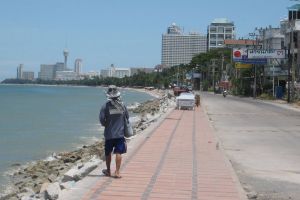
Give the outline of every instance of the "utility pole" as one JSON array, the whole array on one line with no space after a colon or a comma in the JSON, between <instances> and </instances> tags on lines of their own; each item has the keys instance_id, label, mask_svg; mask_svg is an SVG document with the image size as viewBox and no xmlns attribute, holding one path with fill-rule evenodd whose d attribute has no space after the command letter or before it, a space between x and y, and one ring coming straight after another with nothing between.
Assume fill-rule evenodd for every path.
<instances>
[{"instance_id":1,"label":"utility pole","mask_svg":"<svg viewBox=\"0 0 300 200\"><path fill-rule=\"evenodd\" d=\"M257 64L253 64L254 72L253 88L253 97L255 100L256 96L256 92L257 78L256 74L257 68ZM258 38L259 34L258 36L255 32L248 34L253 37L255 37L255 45L252 46L254 47L252 48L257 49L258 43ZM258 30L257 28L254 30Z\"/></svg>"},{"instance_id":2,"label":"utility pole","mask_svg":"<svg viewBox=\"0 0 300 200\"><path fill-rule=\"evenodd\" d=\"M272 73L273 78L272 83L273 97L275 97L275 84L274 71L274 63L273 63L272 67L273 75Z\"/></svg>"},{"instance_id":3,"label":"utility pole","mask_svg":"<svg viewBox=\"0 0 300 200\"><path fill-rule=\"evenodd\" d=\"M216 63L215 65L216 59L212 59L212 65L213 69L212 67L213 77L213 89L214 93L216 93L215 88L215 69Z\"/></svg>"},{"instance_id":4,"label":"utility pole","mask_svg":"<svg viewBox=\"0 0 300 200\"><path fill-rule=\"evenodd\" d=\"M177 88L179 85L179 81L178 83L179 79L178 81L179 71L179 66L177 66Z\"/></svg>"},{"instance_id":5,"label":"utility pole","mask_svg":"<svg viewBox=\"0 0 300 200\"><path fill-rule=\"evenodd\" d=\"M221 60L222 64L222 67L221 65L222 69L222 81L226 80L225 79L226 74L226 70L224 70L224 52L222 52L222 62Z\"/></svg>"},{"instance_id":6,"label":"utility pole","mask_svg":"<svg viewBox=\"0 0 300 200\"><path fill-rule=\"evenodd\" d=\"M291 50L292 33L293 32L290 32L290 41L288 47L288 80L287 78L288 82L288 91L287 102L289 103L291 102L290 93L291 87L290 89L291 85L290 83L291 81L291 75L290 73L292 61Z\"/></svg>"},{"instance_id":7,"label":"utility pole","mask_svg":"<svg viewBox=\"0 0 300 200\"><path fill-rule=\"evenodd\" d=\"M257 80L256 73L256 64L254 64L254 77L253 90L253 97L255 100L256 96L256 78Z\"/></svg>"}]
</instances>

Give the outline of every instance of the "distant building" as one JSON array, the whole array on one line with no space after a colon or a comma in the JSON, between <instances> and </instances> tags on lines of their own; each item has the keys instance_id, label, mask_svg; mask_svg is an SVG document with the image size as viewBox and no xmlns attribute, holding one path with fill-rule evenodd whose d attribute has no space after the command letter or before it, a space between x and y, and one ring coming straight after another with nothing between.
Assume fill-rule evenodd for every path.
<instances>
[{"instance_id":1,"label":"distant building","mask_svg":"<svg viewBox=\"0 0 300 200\"><path fill-rule=\"evenodd\" d=\"M23 71L23 64L22 65L21 63L17 69L17 79L22 79Z\"/></svg>"},{"instance_id":2,"label":"distant building","mask_svg":"<svg viewBox=\"0 0 300 200\"><path fill-rule=\"evenodd\" d=\"M57 71L70 71L63 66L65 66L64 63L60 62L57 62L54 66L55 73Z\"/></svg>"},{"instance_id":3,"label":"distant building","mask_svg":"<svg viewBox=\"0 0 300 200\"><path fill-rule=\"evenodd\" d=\"M64 81L73 80L79 80L79 76L76 72L72 71L56 71L55 81L56 80L60 80Z\"/></svg>"},{"instance_id":4,"label":"distant building","mask_svg":"<svg viewBox=\"0 0 300 200\"><path fill-rule=\"evenodd\" d=\"M103 77L109 77L109 71L111 70L107 69L101 69L100 72L100 76Z\"/></svg>"},{"instance_id":5,"label":"distant building","mask_svg":"<svg viewBox=\"0 0 300 200\"><path fill-rule=\"evenodd\" d=\"M29 80L33 80L34 78L34 72L32 71L23 71L24 65L22 64L21 63L17 69L17 79Z\"/></svg>"},{"instance_id":6,"label":"distant building","mask_svg":"<svg viewBox=\"0 0 300 200\"><path fill-rule=\"evenodd\" d=\"M130 68L130 76L135 75L133 74L138 74L139 72L150 73L154 72L154 68L147 68L137 67L135 68Z\"/></svg>"},{"instance_id":7,"label":"distant building","mask_svg":"<svg viewBox=\"0 0 300 200\"><path fill-rule=\"evenodd\" d=\"M109 67L111 68L103 69L101 70L100 75L103 77L111 77L122 78L126 76L130 77L128 76L132 75L130 73L130 68L116 68L113 64Z\"/></svg>"},{"instance_id":8,"label":"distant building","mask_svg":"<svg viewBox=\"0 0 300 200\"><path fill-rule=\"evenodd\" d=\"M220 48L224 46L224 40L233 39L235 39L236 35L235 34L235 27L233 22L225 18L220 18L213 20L213 22L208 26L207 31L207 36L208 42L207 47L208 45L208 50L215 48Z\"/></svg>"},{"instance_id":9,"label":"distant building","mask_svg":"<svg viewBox=\"0 0 300 200\"><path fill-rule=\"evenodd\" d=\"M207 37L195 32L187 34L184 34L180 27L174 23L167 29L167 33L162 35L162 49L161 62L162 66L167 67L177 66L177 65L190 63L193 57L194 56L200 53L206 52L207 48Z\"/></svg>"},{"instance_id":10,"label":"distant building","mask_svg":"<svg viewBox=\"0 0 300 200\"><path fill-rule=\"evenodd\" d=\"M99 77L100 73L96 71L89 71L91 72L81 73L80 76L82 78L86 78L90 79L94 77Z\"/></svg>"},{"instance_id":11,"label":"distant building","mask_svg":"<svg viewBox=\"0 0 300 200\"><path fill-rule=\"evenodd\" d=\"M282 33L280 28L275 28L271 26L267 27L258 29L259 33L259 40L261 41L263 50L264 49L284 49L284 34Z\"/></svg>"},{"instance_id":12,"label":"distant building","mask_svg":"<svg viewBox=\"0 0 300 200\"><path fill-rule=\"evenodd\" d=\"M66 49L65 48L63 52L64 58L64 70L62 71L67 70L67 60L69 53L70 52Z\"/></svg>"},{"instance_id":13,"label":"distant building","mask_svg":"<svg viewBox=\"0 0 300 200\"><path fill-rule=\"evenodd\" d=\"M112 77L121 78L125 77L125 76L129 77L130 75L130 68L116 68L113 74L112 73Z\"/></svg>"},{"instance_id":14,"label":"distant building","mask_svg":"<svg viewBox=\"0 0 300 200\"><path fill-rule=\"evenodd\" d=\"M23 71L22 75L22 79L27 80L34 80L34 72L30 71Z\"/></svg>"},{"instance_id":15,"label":"distant building","mask_svg":"<svg viewBox=\"0 0 300 200\"><path fill-rule=\"evenodd\" d=\"M39 79L44 80L54 80L55 76L55 65L44 64L43 63L40 67Z\"/></svg>"},{"instance_id":16,"label":"distant building","mask_svg":"<svg viewBox=\"0 0 300 200\"><path fill-rule=\"evenodd\" d=\"M58 63L50 65L48 64L43 64L40 66L40 70L39 77L41 80L55 80L56 78L56 72L60 71L64 71L64 63L62 63L58 62Z\"/></svg>"},{"instance_id":17,"label":"distant building","mask_svg":"<svg viewBox=\"0 0 300 200\"><path fill-rule=\"evenodd\" d=\"M78 74L80 74L82 71L82 60L81 59L77 59L75 60L74 71Z\"/></svg>"}]
</instances>

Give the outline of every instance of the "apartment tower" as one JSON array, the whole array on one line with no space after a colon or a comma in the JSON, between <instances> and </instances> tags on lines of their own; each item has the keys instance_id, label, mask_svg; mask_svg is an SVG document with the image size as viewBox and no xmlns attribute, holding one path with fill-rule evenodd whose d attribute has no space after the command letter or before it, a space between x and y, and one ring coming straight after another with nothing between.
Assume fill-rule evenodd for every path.
<instances>
[{"instance_id":1,"label":"apartment tower","mask_svg":"<svg viewBox=\"0 0 300 200\"><path fill-rule=\"evenodd\" d=\"M220 18L213 20L213 22L208 26L207 31L207 37L208 45L207 43L208 50L215 48L220 48L224 47L224 40L233 39L235 39L236 35L235 34L235 27L233 22L225 18Z\"/></svg>"},{"instance_id":2,"label":"apartment tower","mask_svg":"<svg viewBox=\"0 0 300 200\"><path fill-rule=\"evenodd\" d=\"M195 54L196 55L200 53L206 52L207 48L207 40L206 36L200 34L195 32L192 32L188 34L184 34L181 28L174 23L167 29L167 33L162 35L162 48L161 63L164 68L172 67L173 66L177 66L181 64L189 64Z\"/></svg>"}]
</instances>

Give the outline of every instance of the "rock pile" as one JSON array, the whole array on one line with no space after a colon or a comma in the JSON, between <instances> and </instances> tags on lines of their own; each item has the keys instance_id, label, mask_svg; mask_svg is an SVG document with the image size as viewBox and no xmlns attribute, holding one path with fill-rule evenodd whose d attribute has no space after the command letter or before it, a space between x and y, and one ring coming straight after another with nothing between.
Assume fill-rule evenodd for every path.
<instances>
[{"instance_id":1,"label":"rock pile","mask_svg":"<svg viewBox=\"0 0 300 200\"><path fill-rule=\"evenodd\" d=\"M95 157L103 158L104 154L104 147L102 141L89 146L84 146L77 150L70 152L63 152L56 155L54 154L51 159L45 160L40 160L36 162L32 163L27 166L22 167L16 172L12 174L11 181L13 186L10 193L0 198L1 200L12 199L24 199L20 197L29 196L43 198L47 189L44 185L49 185L50 189L53 187L53 183L58 183L56 184L67 182L64 180L66 174L70 173L72 169L79 173L81 170L81 175L75 176L74 181L80 180L84 175L92 170L88 166L96 162ZM71 181L70 177L67 181ZM78 169L73 169L75 167Z\"/></svg>"}]
</instances>

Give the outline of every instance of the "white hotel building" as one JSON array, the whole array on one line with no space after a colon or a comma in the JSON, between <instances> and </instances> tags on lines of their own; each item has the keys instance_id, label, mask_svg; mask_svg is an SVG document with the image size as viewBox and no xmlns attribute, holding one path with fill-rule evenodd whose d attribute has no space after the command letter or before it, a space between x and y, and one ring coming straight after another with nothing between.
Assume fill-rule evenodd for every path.
<instances>
[{"instance_id":1,"label":"white hotel building","mask_svg":"<svg viewBox=\"0 0 300 200\"><path fill-rule=\"evenodd\" d=\"M162 52L161 63L163 67L169 67L176 66L182 64L189 64L195 54L196 55L207 51L207 35L202 35L198 33L194 33L184 34L180 27L174 23L167 29L167 33L162 35Z\"/></svg>"},{"instance_id":2,"label":"white hotel building","mask_svg":"<svg viewBox=\"0 0 300 200\"><path fill-rule=\"evenodd\" d=\"M208 50L215 48L219 48L224 47L224 40L235 39L236 36L235 31L235 27L233 22L225 18L220 18L213 20L213 22L208 26L207 30L208 46Z\"/></svg>"}]
</instances>

